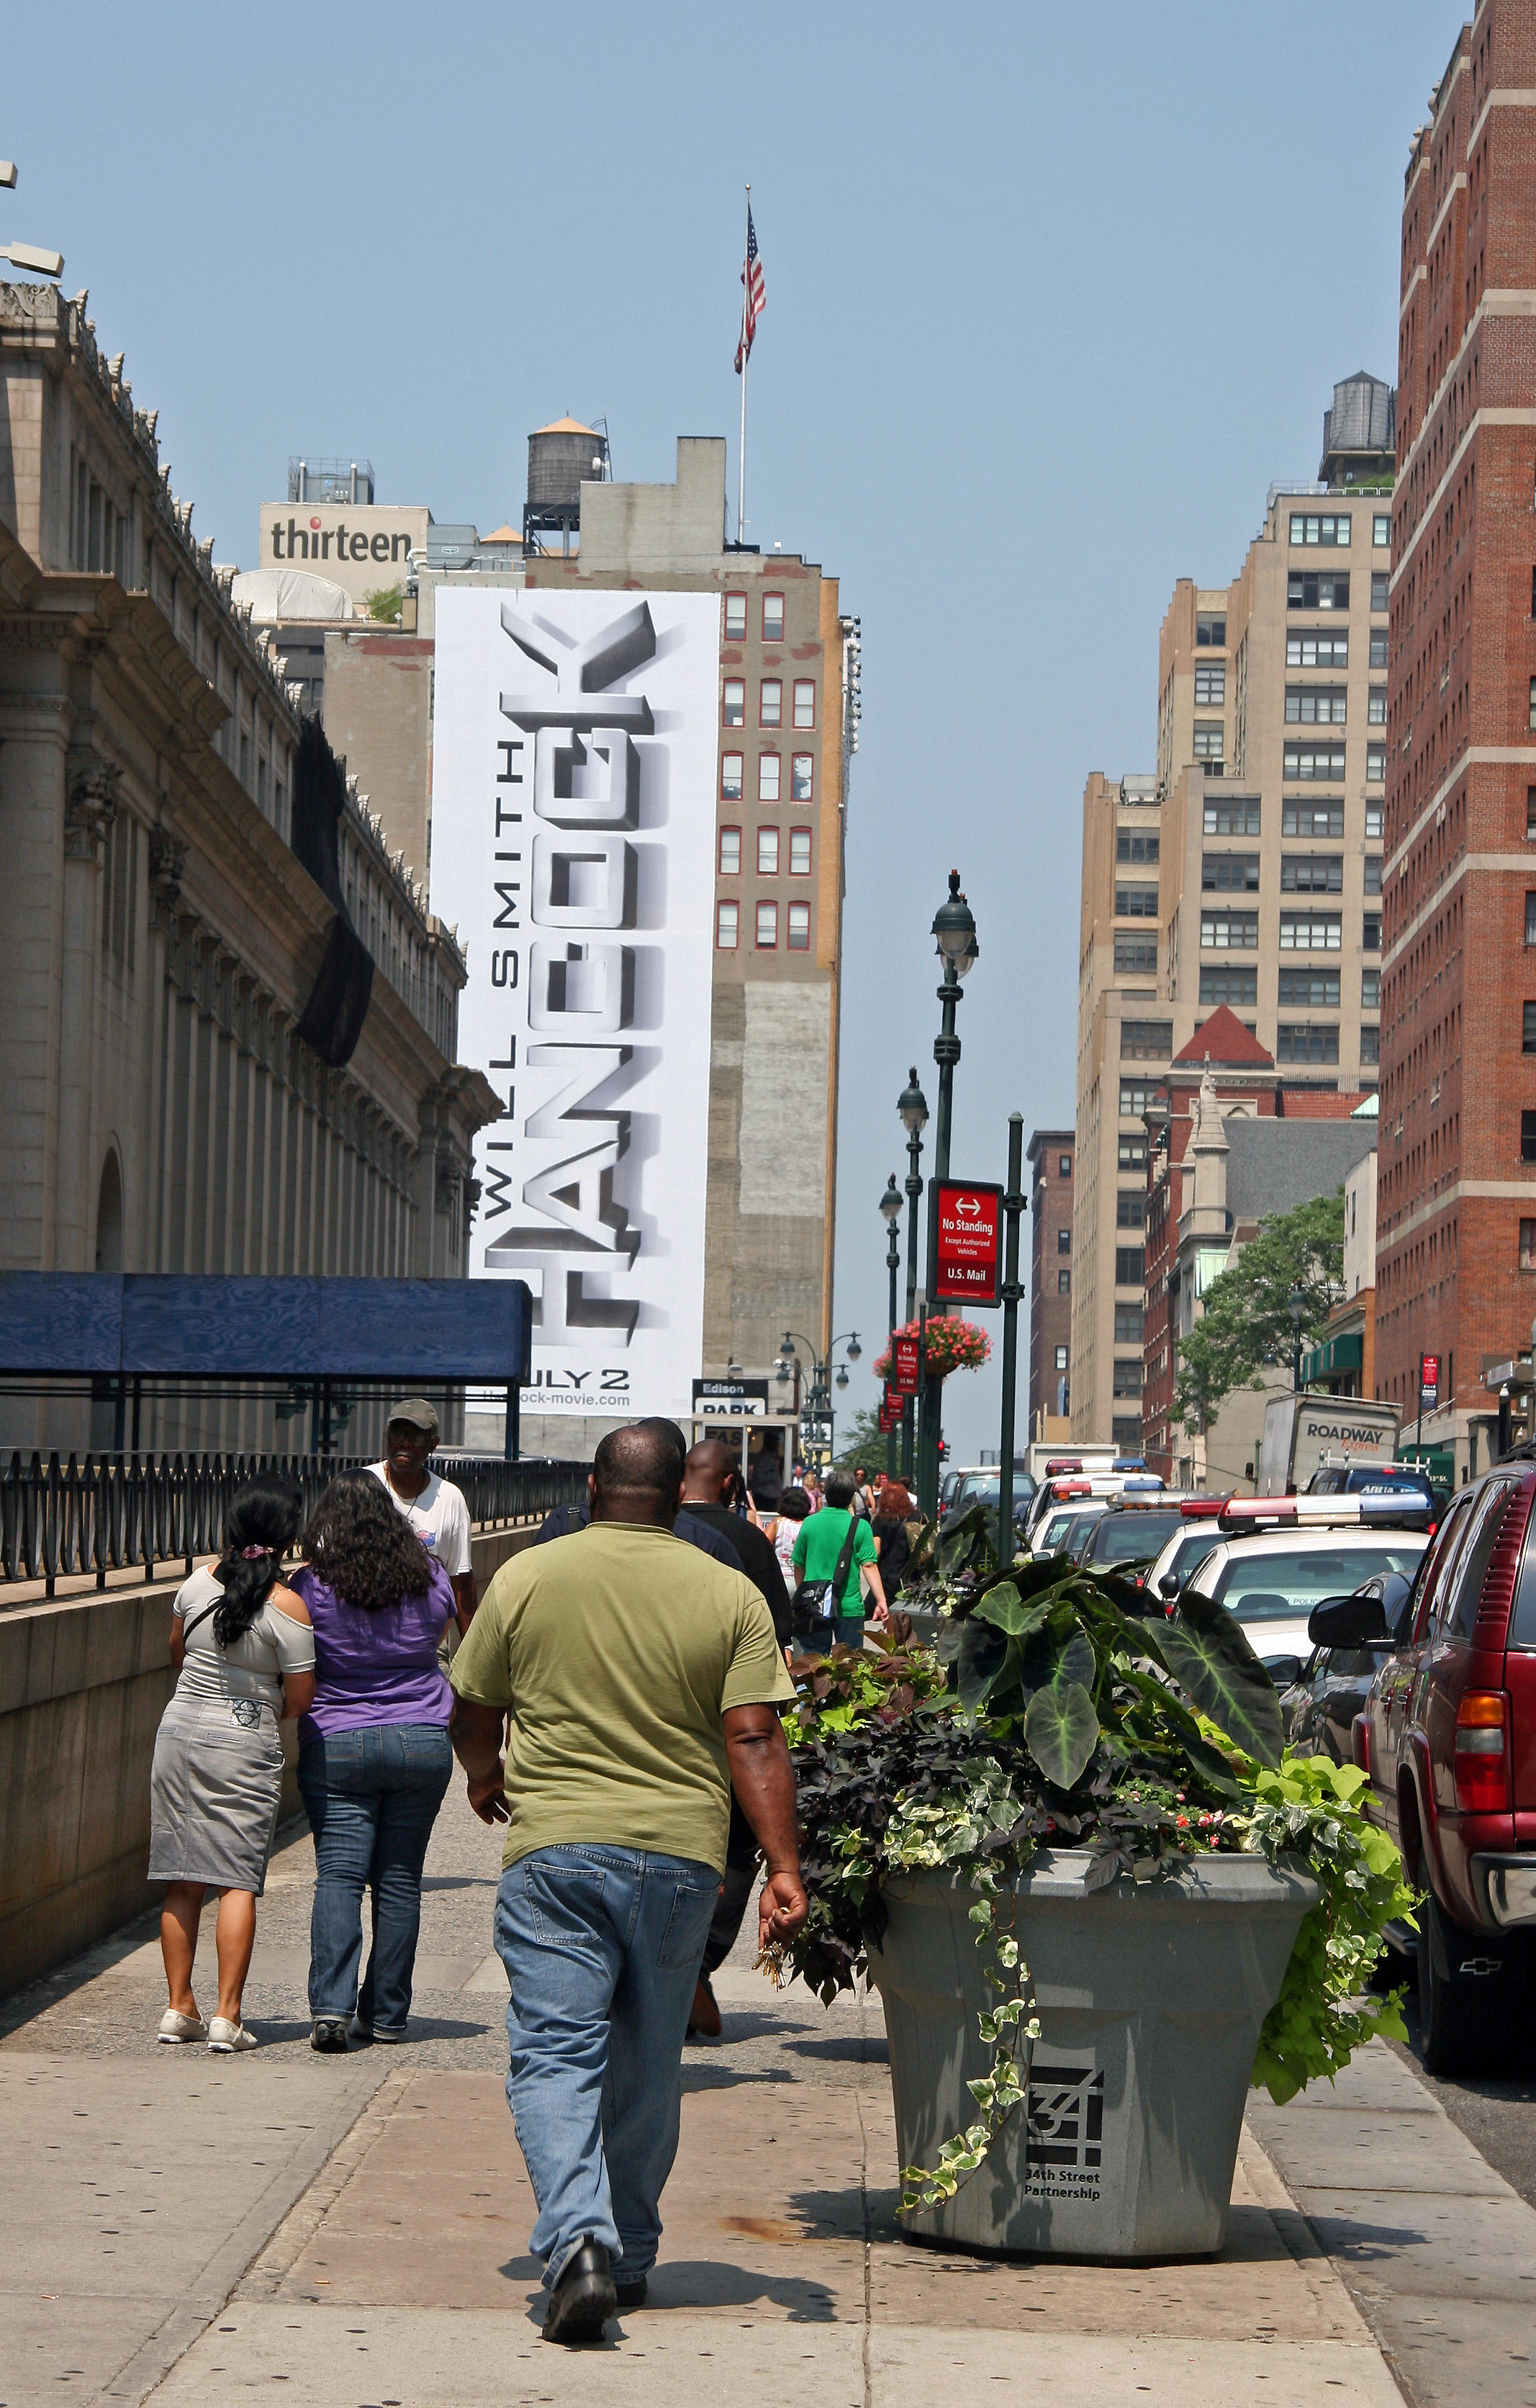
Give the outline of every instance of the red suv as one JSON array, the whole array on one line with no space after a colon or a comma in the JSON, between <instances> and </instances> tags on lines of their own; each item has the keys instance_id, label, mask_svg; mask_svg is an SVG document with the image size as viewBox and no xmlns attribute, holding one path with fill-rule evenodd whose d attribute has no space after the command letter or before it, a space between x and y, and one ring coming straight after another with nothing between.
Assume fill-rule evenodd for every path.
<instances>
[{"instance_id":1,"label":"red suv","mask_svg":"<svg viewBox=\"0 0 1536 2408\"><path fill-rule=\"evenodd\" d=\"M1536 1459L1513 1457L1456 1496L1418 1570L1414 1590L1353 1730L1356 1759L1370 1777L1371 1811L1400 1843L1411 1879L1426 1890L1416 1956L1424 2062L1431 2072L1475 2070L1524 2030L1528 1979L1536 1965ZM1359 1634L1357 1643L1382 1645L1387 1635L1378 1601L1351 1600L1383 1625Z\"/></svg>"}]
</instances>

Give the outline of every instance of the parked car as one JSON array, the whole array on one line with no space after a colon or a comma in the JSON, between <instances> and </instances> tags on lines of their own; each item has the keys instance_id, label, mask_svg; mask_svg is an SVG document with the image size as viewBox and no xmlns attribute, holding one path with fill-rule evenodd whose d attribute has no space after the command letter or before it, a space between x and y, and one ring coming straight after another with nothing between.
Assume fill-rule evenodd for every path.
<instances>
[{"instance_id":1,"label":"parked car","mask_svg":"<svg viewBox=\"0 0 1536 2408\"><path fill-rule=\"evenodd\" d=\"M993 1467L969 1467L961 1471L957 1484L942 1513L940 1526L970 1504L980 1502L995 1515L1000 1504L1001 1488L999 1469ZM1016 1468L1013 1476L1012 1512L1016 1529L1024 1524L1037 1484L1026 1470Z\"/></svg>"},{"instance_id":2,"label":"parked car","mask_svg":"<svg viewBox=\"0 0 1536 2408\"><path fill-rule=\"evenodd\" d=\"M1037 1522L1030 1536L1028 1552L1035 1556L1071 1554L1081 1540L1108 1509L1108 1499L1072 1498L1055 1506Z\"/></svg>"},{"instance_id":3,"label":"parked car","mask_svg":"<svg viewBox=\"0 0 1536 2408\"><path fill-rule=\"evenodd\" d=\"M1414 1573L1428 1543L1427 1532L1396 1523L1362 1519L1358 1499L1320 1500L1304 1521L1297 1517L1296 1499L1231 1499L1228 1514L1253 1505L1276 1510L1267 1518L1259 1512L1234 1526L1225 1515L1217 1525L1222 1536L1189 1579L1183 1594L1212 1597L1232 1613L1277 1682L1295 1681L1312 1649L1307 1625L1313 1607L1351 1593L1376 1574L1386 1571Z\"/></svg>"},{"instance_id":4,"label":"parked car","mask_svg":"<svg viewBox=\"0 0 1536 2408\"><path fill-rule=\"evenodd\" d=\"M1353 1728L1355 1760L1368 1775L1370 1810L1400 1844L1410 1879L1425 1887L1416 1956L1422 2051L1428 2071L1466 2072L1488 2062L1513 2039L1527 2040L1536 1955L1536 1457L1524 1450L1457 1494L1425 1556L1400 1640L1382 1662ZM1335 1630L1335 1643L1366 1643L1382 1629L1364 1600L1353 1600L1355 1621Z\"/></svg>"},{"instance_id":5,"label":"parked car","mask_svg":"<svg viewBox=\"0 0 1536 2408\"><path fill-rule=\"evenodd\" d=\"M1035 1526L1054 1506L1080 1499L1106 1500L1118 1497L1155 1498L1162 1494L1165 1485L1160 1476L1141 1470L1118 1470L1108 1472L1096 1471L1053 1479L1041 1484L1030 1502L1027 1530L1031 1546Z\"/></svg>"},{"instance_id":6,"label":"parked car","mask_svg":"<svg viewBox=\"0 0 1536 2408\"><path fill-rule=\"evenodd\" d=\"M1375 1574L1354 1593L1356 1598L1376 1602L1382 1612L1383 1636L1343 1645L1319 1644L1281 1690L1281 1707L1287 1742L1299 1753L1325 1755L1340 1765L1354 1762L1353 1728L1355 1718L1365 1707L1371 1685L1385 1656L1404 1636L1414 1581L1407 1572L1385 1571ZM1329 1627L1334 1607L1325 1603L1309 1616L1309 1632L1316 1639Z\"/></svg>"},{"instance_id":7,"label":"parked car","mask_svg":"<svg viewBox=\"0 0 1536 2408\"><path fill-rule=\"evenodd\" d=\"M1112 1500L1106 1512L1096 1519L1074 1553L1081 1568L1095 1572L1110 1570L1125 1572L1142 1585L1153 1565L1170 1540L1186 1527L1179 1502L1137 1502L1123 1498Z\"/></svg>"},{"instance_id":8,"label":"parked car","mask_svg":"<svg viewBox=\"0 0 1536 2408\"><path fill-rule=\"evenodd\" d=\"M1423 1472L1408 1466L1375 1464L1329 1463L1326 1461L1308 1480L1304 1493L1311 1495L1365 1495L1402 1499L1418 1498L1431 1521L1438 1520L1448 1500L1445 1491L1437 1491Z\"/></svg>"},{"instance_id":9,"label":"parked car","mask_svg":"<svg viewBox=\"0 0 1536 2408\"><path fill-rule=\"evenodd\" d=\"M1198 1567L1221 1541L1224 1534L1213 1512L1210 1516L1195 1519L1181 1517L1178 1528L1171 1534L1156 1558L1148 1576L1147 1586L1170 1612L1173 1601Z\"/></svg>"}]
</instances>

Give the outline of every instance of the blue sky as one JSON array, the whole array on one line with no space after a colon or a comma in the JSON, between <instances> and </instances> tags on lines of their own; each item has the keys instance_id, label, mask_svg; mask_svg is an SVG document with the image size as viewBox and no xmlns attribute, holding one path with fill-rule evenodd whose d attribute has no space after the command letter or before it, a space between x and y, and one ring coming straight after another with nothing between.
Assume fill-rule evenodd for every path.
<instances>
[{"instance_id":1,"label":"blue sky","mask_svg":"<svg viewBox=\"0 0 1536 2408\"><path fill-rule=\"evenodd\" d=\"M1464 12L1417 0L1224 6L802 7L734 13L699 6L107 7L63 4L7 24L7 87L26 100L0 127L22 180L0 204L6 236L54 246L144 407L159 408L162 454L218 557L253 566L258 502L281 494L289 452L370 456L380 495L492 527L521 506L527 431L564 410L607 415L620 478L670 478L677 433L727 433L735 453L742 181L751 178L768 298L752 366L747 535L822 561L863 621L865 723L850 812L836 1326L883 1333L885 1282L878 1196L900 1158L894 1102L912 1058L932 1093L931 919L952 862L963 871L983 947L962 1011L954 1158L966 1175L1002 1177L1009 1111L1034 1127L1073 1116L1080 801L1086 772L1154 766L1157 624L1175 577L1224 582L1239 566L1273 478L1314 474L1332 381L1360 366L1394 375L1402 167ZM996 1438L997 1369L951 1381L950 1425L961 1460ZM845 1401L873 1401L869 1346Z\"/></svg>"}]
</instances>

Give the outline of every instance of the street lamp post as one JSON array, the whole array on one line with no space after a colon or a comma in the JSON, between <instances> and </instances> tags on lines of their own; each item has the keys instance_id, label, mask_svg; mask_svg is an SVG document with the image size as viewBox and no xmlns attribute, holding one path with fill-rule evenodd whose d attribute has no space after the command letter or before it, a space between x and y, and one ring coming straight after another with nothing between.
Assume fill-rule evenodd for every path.
<instances>
[{"instance_id":1,"label":"street lamp post","mask_svg":"<svg viewBox=\"0 0 1536 2408\"><path fill-rule=\"evenodd\" d=\"M845 1344L847 1362L857 1362L862 1353L856 1330L832 1338L825 1357L819 1355L811 1341L801 1333L784 1330L775 1370L775 1380L780 1386L788 1385L794 1376L797 1398L799 1363L794 1348L803 1346L811 1362L811 1382L806 1393L805 1413L811 1416L829 1414L831 1403L830 1387L835 1368L837 1386L846 1388L849 1380L844 1366L834 1367L833 1356L838 1344Z\"/></svg>"},{"instance_id":2,"label":"street lamp post","mask_svg":"<svg viewBox=\"0 0 1536 2408\"><path fill-rule=\"evenodd\" d=\"M935 916L932 931L946 975L936 993L942 1008L941 1028L933 1049L940 1074L939 1102L927 1224L926 1290L930 1318L942 1311L936 1300L938 1260L938 1187L949 1175L954 1070L962 1051L955 1027L963 982L980 954L975 922L960 888L958 871L950 871L949 895ZM919 1507L929 1520L937 1518L942 1379L927 1372L925 1364L919 1424Z\"/></svg>"},{"instance_id":3,"label":"street lamp post","mask_svg":"<svg viewBox=\"0 0 1536 2408\"><path fill-rule=\"evenodd\" d=\"M923 1146L923 1132L928 1121L928 1107L917 1081L916 1066L910 1068L908 1086L897 1101L897 1112L908 1133L907 1149L910 1168L903 1186L908 1199L906 1320L909 1324L915 1318L916 1303L919 1205L924 1186L920 1168ZM901 1478L910 1490L915 1482L913 1402L910 1398L903 1401Z\"/></svg>"},{"instance_id":4,"label":"street lamp post","mask_svg":"<svg viewBox=\"0 0 1536 2408\"><path fill-rule=\"evenodd\" d=\"M1293 1394L1300 1394L1300 1350L1301 1331L1307 1299L1303 1291L1298 1283L1291 1289L1287 1302L1293 1331L1292 1365L1293 1383Z\"/></svg>"},{"instance_id":5,"label":"street lamp post","mask_svg":"<svg viewBox=\"0 0 1536 2408\"><path fill-rule=\"evenodd\" d=\"M900 1264L898 1230L902 1203L894 1172L889 1176L887 1187L880 1201L879 1209L887 1226L888 1315L888 1345L894 1342L897 1308L897 1280ZM893 1478L897 1466L896 1434L893 1427L886 1431L886 1474Z\"/></svg>"}]
</instances>

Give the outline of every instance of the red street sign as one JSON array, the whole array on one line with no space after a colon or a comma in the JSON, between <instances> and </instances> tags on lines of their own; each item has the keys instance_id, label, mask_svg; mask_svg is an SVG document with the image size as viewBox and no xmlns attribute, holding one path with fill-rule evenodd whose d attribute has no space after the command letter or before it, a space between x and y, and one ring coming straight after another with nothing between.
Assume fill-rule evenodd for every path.
<instances>
[{"instance_id":1,"label":"red street sign","mask_svg":"<svg viewBox=\"0 0 1536 2408\"><path fill-rule=\"evenodd\" d=\"M994 1183L949 1182L937 1185L935 1203L938 1218L937 1297L988 1308L998 1305L1000 1289L1001 1186Z\"/></svg>"},{"instance_id":2,"label":"red street sign","mask_svg":"<svg viewBox=\"0 0 1536 2408\"><path fill-rule=\"evenodd\" d=\"M917 1338L898 1335L893 1340L893 1359L889 1385L894 1394L900 1398L916 1397L920 1389L920 1345Z\"/></svg>"},{"instance_id":3,"label":"red street sign","mask_svg":"<svg viewBox=\"0 0 1536 2408\"><path fill-rule=\"evenodd\" d=\"M1440 1380L1440 1358L1438 1354L1425 1353L1420 1355L1420 1396L1422 1401L1437 1402Z\"/></svg>"},{"instance_id":4,"label":"red street sign","mask_svg":"<svg viewBox=\"0 0 1536 2408\"><path fill-rule=\"evenodd\" d=\"M902 1402L887 1383L879 1409L878 1423L881 1433L887 1433L900 1426L902 1416Z\"/></svg>"}]
</instances>

